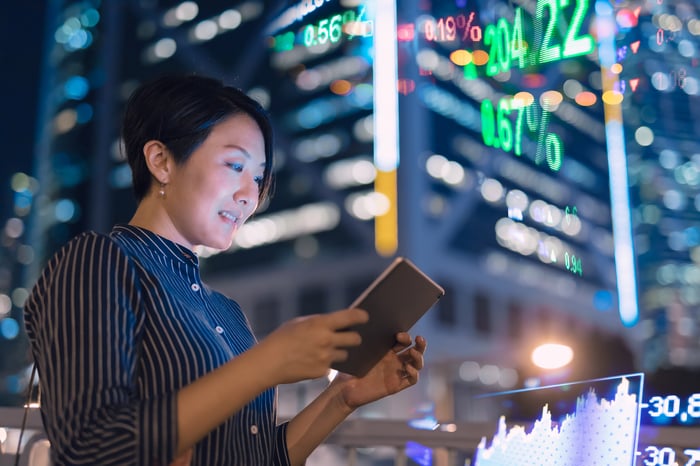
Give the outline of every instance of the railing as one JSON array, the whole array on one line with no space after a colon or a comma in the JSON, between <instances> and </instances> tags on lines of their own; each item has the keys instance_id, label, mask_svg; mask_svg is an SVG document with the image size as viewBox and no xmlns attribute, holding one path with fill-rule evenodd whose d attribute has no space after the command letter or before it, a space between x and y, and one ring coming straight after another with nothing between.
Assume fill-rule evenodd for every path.
<instances>
[{"instance_id":1,"label":"railing","mask_svg":"<svg viewBox=\"0 0 700 466\"><path fill-rule=\"evenodd\" d=\"M374 448L390 449L395 466L406 466L418 464L430 464L434 466L464 466L469 464L481 437L489 438L494 435L495 423L440 423L434 430L416 429L403 420L349 419L340 425L326 440L325 444L341 451L343 457L337 465L356 466L363 464L372 464L366 453ZM671 449L675 452L677 465L695 464L685 451L689 449L700 449L700 428L642 426L639 437L641 453L649 445ZM20 466L51 466L46 458L48 443L45 439L38 409L28 409L26 428L22 442ZM19 433L24 414L21 408L0 408L0 429L5 429L5 439L0 434L0 466L13 466ZM416 460L416 452L421 449L429 453L430 463ZM672 466L662 462L653 463L662 466ZM324 466L332 466L325 462Z\"/></svg>"}]
</instances>

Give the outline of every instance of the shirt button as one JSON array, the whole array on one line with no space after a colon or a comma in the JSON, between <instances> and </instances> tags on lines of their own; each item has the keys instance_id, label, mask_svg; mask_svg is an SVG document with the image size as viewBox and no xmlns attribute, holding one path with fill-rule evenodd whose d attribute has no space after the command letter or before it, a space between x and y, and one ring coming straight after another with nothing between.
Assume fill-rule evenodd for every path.
<instances>
[{"instance_id":1,"label":"shirt button","mask_svg":"<svg viewBox=\"0 0 700 466\"><path fill-rule=\"evenodd\" d=\"M250 430L251 434L256 435L258 433L258 429L257 425L251 425Z\"/></svg>"},{"instance_id":2,"label":"shirt button","mask_svg":"<svg viewBox=\"0 0 700 466\"><path fill-rule=\"evenodd\" d=\"M224 333L224 329L220 326L216 326L215 329L216 332L220 334L223 334Z\"/></svg>"},{"instance_id":3,"label":"shirt button","mask_svg":"<svg viewBox=\"0 0 700 466\"><path fill-rule=\"evenodd\" d=\"M196 292L200 290L200 286L196 283L195 283L191 285L191 289Z\"/></svg>"}]
</instances>

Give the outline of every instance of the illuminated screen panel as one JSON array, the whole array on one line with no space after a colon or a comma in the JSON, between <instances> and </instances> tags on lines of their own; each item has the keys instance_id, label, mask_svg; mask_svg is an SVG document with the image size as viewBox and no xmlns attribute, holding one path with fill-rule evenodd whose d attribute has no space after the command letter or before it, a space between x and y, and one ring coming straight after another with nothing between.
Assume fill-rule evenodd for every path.
<instances>
[{"instance_id":1,"label":"illuminated screen panel","mask_svg":"<svg viewBox=\"0 0 700 466\"><path fill-rule=\"evenodd\" d=\"M417 2L403 0L398 3L399 91L406 98L418 96L420 110L429 113L426 169L433 180L433 189L446 204L470 197L463 220L449 240L451 247L482 259L485 265L515 278L536 275L551 287L551 292L584 283L598 292L601 308L610 307L616 287L608 159L609 142L606 137L605 70L600 59L601 36L593 2L582 0L566 2L541 0L536 2L475 1ZM437 210L435 216L454 215Z\"/></svg>"},{"instance_id":2,"label":"illuminated screen panel","mask_svg":"<svg viewBox=\"0 0 700 466\"><path fill-rule=\"evenodd\" d=\"M693 394L688 397L651 395L645 392L644 374L638 373L493 394L477 398L476 403L489 403L492 410L498 414L493 433L483 437L477 447L471 464L475 466L512 466L540 464L603 466L607 465L654 466L693 465L700 461L700 450L692 441L698 437L691 430L677 431L675 440L673 434L659 435L658 426L675 420L685 427L697 426L700 419L700 394ZM676 440L673 445L665 445L663 441Z\"/></svg>"},{"instance_id":3,"label":"illuminated screen panel","mask_svg":"<svg viewBox=\"0 0 700 466\"><path fill-rule=\"evenodd\" d=\"M476 466L514 466L538 463L576 466L584 464L591 466L617 465L630 466L637 464L637 442L639 430L640 401L642 397L643 376L638 375L587 381L511 392L495 396L494 400L500 415L495 434L490 438L483 437L479 444L472 464Z\"/></svg>"}]
</instances>

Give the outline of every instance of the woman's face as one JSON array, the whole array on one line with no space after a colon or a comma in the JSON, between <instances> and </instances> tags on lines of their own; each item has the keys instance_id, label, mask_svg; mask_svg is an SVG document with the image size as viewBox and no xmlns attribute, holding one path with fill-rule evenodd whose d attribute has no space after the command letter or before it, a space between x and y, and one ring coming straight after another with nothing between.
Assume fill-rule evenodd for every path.
<instances>
[{"instance_id":1,"label":"woman's face","mask_svg":"<svg viewBox=\"0 0 700 466\"><path fill-rule=\"evenodd\" d=\"M190 248L200 245L218 249L229 249L236 232L257 208L260 185L263 178L265 162L265 147L262 133L255 120L246 114L237 114L226 119L216 125L203 143L195 150L184 164L176 165L165 191L165 204L173 229L169 236L172 240Z\"/></svg>"}]
</instances>

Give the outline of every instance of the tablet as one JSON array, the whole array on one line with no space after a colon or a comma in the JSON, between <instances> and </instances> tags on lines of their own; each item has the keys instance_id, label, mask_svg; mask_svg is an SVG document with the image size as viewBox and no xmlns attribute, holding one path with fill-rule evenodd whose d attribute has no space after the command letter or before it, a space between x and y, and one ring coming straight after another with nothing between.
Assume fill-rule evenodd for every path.
<instances>
[{"instance_id":1,"label":"tablet","mask_svg":"<svg viewBox=\"0 0 700 466\"><path fill-rule=\"evenodd\" d=\"M359 332L362 338L362 345L347 348L348 357L345 361L334 363L331 368L360 377L366 374L396 343L396 333L408 331L444 294L444 289L431 279L409 260L399 256L390 264L360 296L351 304L350 308L361 308L369 313L369 322L350 328Z\"/></svg>"}]
</instances>

